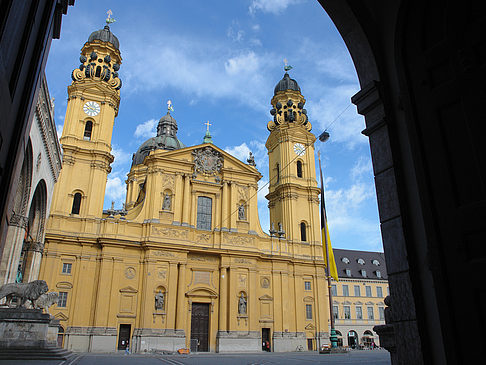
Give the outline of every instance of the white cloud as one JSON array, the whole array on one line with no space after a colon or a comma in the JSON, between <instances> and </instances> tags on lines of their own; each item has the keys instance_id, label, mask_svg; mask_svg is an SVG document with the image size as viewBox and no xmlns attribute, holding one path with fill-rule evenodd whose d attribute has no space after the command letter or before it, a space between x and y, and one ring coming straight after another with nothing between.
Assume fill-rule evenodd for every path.
<instances>
[{"instance_id":1,"label":"white cloud","mask_svg":"<svg viewBox=\"0 0 486 365\"><path fill-rule=\"evenodd\" d=\"M241 42L244 38L245 33L244 30L240 29L239 30L239 25L237 22L233 21L231 26L228 28L227 33L228 38L236 42Z\"/></svg>"},{"instance_id":2,"label":"white cloud","mask_svg":"<svg viewBox=\"0 0 486 365\"><path fill-rule=\"evenodd\" d=\"M260 26L259 24L256 24L252 25L251 29L256 32L258 32L260 30Z\"/></svg>"},{"instance_id":3,"label":"white cloud","mask_svg":"<svg viewBox=\"0 0 486 365\"><path fill-rule=\"evenodd\" d=\"M267 199L265 197L268 193L268 181L261 179L258 184L259 190L257 194L258 207L259 217L260 223L263 231L268 233L270 226L268 203Z\"/></svg>"},{"instance_id":4,"label":"white cloud","mask_svg":"<svg viewBox=\"0 0 486 365\"><path fill-rule=\"evenodd\" d=\"M65 125L61 124L57 124L56 126L56 130L58 139L60 139L62 135L63 130L63 126Z\"/></svg>"},{"instance_id":5,"label":"white cloud","mask_svg":"<svg viewBox=\"0 0 486 365\"><path fill-rule=\"evenodd\" d=\"M115 207L121 207L122 203L124 199L126 190L126 186L118 176L112 178L108 177L106 187L106 191L105 204L108 199L114 201L115 201Z\"/></svg>"},{"instance_id":6,"label":"white cloud","mask_svg":"<svg viewBox=\"0 0 486 365\"><path fill-rule=\"evenodd\" d=\"M231 75L235 75L239 74L243 69L246 72L253 73L258 71L259 67L259 61L260 61L254 52L250 51L251 52L241 54L235 57L228 59L225 63L225 70L227 74Z\"/></svg>"},{"instance_id":7,"label":"white cloud","mask_svg":"<svg viewBox=\"0 0 486 365\"><path fill-rule=\"evenodd\" d=\"M224 150L241 161L246 163L247 158L248 158L250 150L246 143L242 143L241 145L237 146L230 147L226 147Z\"/></svg>"},{"instance_id":8,"label":"white cloud","mask_svg":"<svg viewBox=\"0 0 486 365\"><path fill-rule=\"evenodd\" d=\"M353 180L357 180L362 178L363 177L368 177L372 180L372 168L371 159L369 158L365 158L364 156L360 156L351 170L351 177Z\"/></svg>"},{"instance_id":9,"label":"white cloud","mask_svg":"<svg viewBox=\"0 0 486 365\"><path fill-rule=\"evenodd\" d=\"M136 129L134 133L134 136L138 138L142 138L140 137L147 138L154 137L156 133L155 134L157 123L158 125L158 120L154 119L150 119L143 123L137 125Z\"/></svg>"},{"instance_id":10,"label":"white cloud","mask_svg":"<svg viewBox=\"0 0 486 365\"><path fill-rule=\"evenodd\" d=\"M237 158L242 162L247 163L250 151L254 156L256 165L260 172L265 175L267 171L265 171L263 167L268 166L268 161L266 149L264 142L253 140L249 142L249 147L245 142L239 145L235 146L229 146L224 148L225 151Z\"/></svg>"},{"instance_id":11,"label":"white cloud","mask_svg":"<svg viewBox=\"0 0 486 365\"><path fill-rule=\"evenodd\" d=\"M254 14L258 11L265 13L271 13L277 15L281 13L287 9L291 5L300 3L303 0L253 0L249 6L249 10L250 14Z\"/></svg>"},{"instance_id":12,"label":"white cloud","mask_svg":"<svg viewBox=\"0 0 486 365\"><path fill-rule=\"evenodd\" d=\"M125 164L131 160L131 154L125 151L120 147L116 145L112 145L112 153L114 156L114 162L112 166L117 166Z\"/></svg>"}]
</instances>

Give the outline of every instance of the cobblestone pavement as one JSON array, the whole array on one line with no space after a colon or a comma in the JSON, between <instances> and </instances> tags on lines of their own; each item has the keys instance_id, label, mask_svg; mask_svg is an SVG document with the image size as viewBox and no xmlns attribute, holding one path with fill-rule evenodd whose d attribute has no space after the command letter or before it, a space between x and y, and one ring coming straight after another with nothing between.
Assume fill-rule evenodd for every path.
<instances>
[{"instance_id":1,"label":"cobblestone pavement","mask_svg":"<svg viewBox=\"0 0 486 365\"><path fill-rule=\"evenodd\" d=\"M119 354L94 354L90 353L82 354L78 354L75 358L62 362L58 361L10 360L1 360L0 364L19 365L162 365L166 364L173 365L213 365L217 364L240 365L287 365L300 364L304 365L321 364L356 365L391 365L389 353L384 350L374 350L372 351L353 351L343 354L318 354L314 352L266 353L224 354L204 353L184 355L149 355L133 354L129 355Z\"/></svg>"}]
</instances>

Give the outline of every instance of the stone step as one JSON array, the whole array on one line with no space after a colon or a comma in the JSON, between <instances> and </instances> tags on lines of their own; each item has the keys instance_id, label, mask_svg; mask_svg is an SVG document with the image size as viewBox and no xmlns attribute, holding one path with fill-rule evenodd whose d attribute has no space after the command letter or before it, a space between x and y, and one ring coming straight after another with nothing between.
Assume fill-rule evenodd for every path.
<instances>
[{"instance_id":1,"label":"stone step","mask_svg":"<svg viewBox=\"0 0 486 365\"><path fill-rule=\"evenodd\" d=\"M0 360L25 360L66 360L71 358L76 355L72 352L65 349L54 347L47 347L38 349L14 348L2 349L0 352Z\"/></svg>"}]
</instances>

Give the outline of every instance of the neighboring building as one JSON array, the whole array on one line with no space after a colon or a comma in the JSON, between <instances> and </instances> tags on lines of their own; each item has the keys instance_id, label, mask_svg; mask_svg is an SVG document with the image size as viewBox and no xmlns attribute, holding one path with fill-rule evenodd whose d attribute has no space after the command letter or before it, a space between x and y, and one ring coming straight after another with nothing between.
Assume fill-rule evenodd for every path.
<instances>
[{"instance_id":1,"label":"neighboring building","mask_svg":"<svg viewBox=\"0 0 486 365\"><path fill-rule=\"evenodd\" d=\"M333 311L335 322L335 328L338 332L338 341L341 346L355 347L360 346L369 347L372 342L379 346L378 336L373 330L374 325L385 324L384 313L384 297L388 295L388 284L384 253L338 249L333 249L335 259L338 272L339 282L332 280Z\"/></svg>"},{"instance_id":2,"label":"neighboring building","mask_svg":"<svg viewBox=\"0 0 486 365\"><path fill-rule=\"evenodd\" d=\"M53 190L61 168L61 153L54 121L53 102L50 98L45 76L42 75L39 85L38 96L33 113L33 120L30 127L29 138L23 161L20 178L16 187L16 192L14 204L10 217L4 249L0 262L0 284L15 282L28 282L38 278L44 243L44 238L46 222L49 213Z\"/></svg>"},{"instance_id":3,"label":"neighboring building","mask_svg":"<svg viewBox=\"0 0 486 365\"><path fill-rule=\"evenodd\" d=\"M157 135L142 144L134 156L127 180L127 194L124 209L102 212L106 181L112 161L111 142L114 120L118 112L121 82L118 76L121 60L118 40L107 27L90 35L81 52L81 66L72 72L73 83L68 87L68 104L61 143L64 151L63 168L55 190L47 231L41 274L51 288L60 292L59 304L50 310L61 322L65 347L77 351L115 351L130 346L132 351L173 350L184 348L200 351L259 351L267 340L272 351L295 351L297 347L316 349L318 344L329 343L328 329L329 311L324 279L314 148L315 139L304 108L305 101L296 82L286 73L276 87L271 103L274 120L266 124L270 133L266 144L270 163L269 210L272 224L271 237L261 230L257 208L257 188L261 176L251 158L245 164L213 144L209 132L204 137L203 144L187 147L177 138L178 123L169 112L159 120Z\"/></svg>"}]
</instances>

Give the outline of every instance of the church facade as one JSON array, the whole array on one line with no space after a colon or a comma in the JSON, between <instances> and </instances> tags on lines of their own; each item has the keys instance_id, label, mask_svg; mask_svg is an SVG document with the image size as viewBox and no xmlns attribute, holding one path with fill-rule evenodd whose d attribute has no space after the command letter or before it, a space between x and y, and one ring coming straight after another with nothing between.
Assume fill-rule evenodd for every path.
<instances>
[{"instance_id":1,"label":"church facade","mask_svg":"<svg viewBox=\"0 0 486 365\"><path fill-rule=\"evenodd\" d=\"M314 136L304 108L305 100L296 81L286 73L277 85L271 102L273 119L267 125L269 132L267 143L270 170L269 203L271 227L270 235L262 231L258 217L257 202L258 182L262 176L250 158L247 165L216 146L208 133L201 145L185 146L177 137L178 124L169 111L159 121L157 135L144 142L135 154L126 180L127 188L126 202L122 210L103 210L105 187L113 157L111 153L111 139L120 101L121 80L118 75L121 63L118 39L106 28L93 32L81 50L81 65L73 71L61 144L63 149L63 167L56 185L46 232L45 245L39 279L46 280L51 290L60 291L60 301L50 311L61 321L64 347L71 350L101 352L121 350L127 347L136 352L189 348L193 351L231 352L236 351L294 351L299 348L314 350L321 344L328 343L329 312L320 234L319 204L314 152Z\"/></svg>"}]
</instances>

